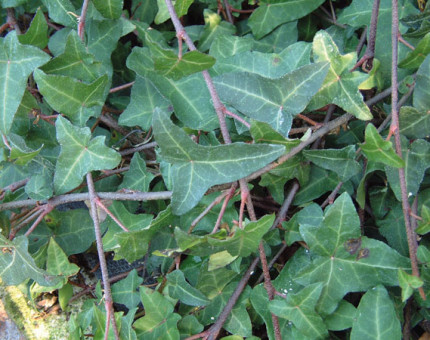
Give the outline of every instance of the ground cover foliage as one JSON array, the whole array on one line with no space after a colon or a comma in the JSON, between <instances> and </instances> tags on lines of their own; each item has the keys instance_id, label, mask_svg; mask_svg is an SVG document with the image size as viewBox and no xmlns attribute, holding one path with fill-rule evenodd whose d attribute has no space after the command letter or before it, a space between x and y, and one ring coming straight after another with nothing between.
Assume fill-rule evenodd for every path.
<instances>
[{"instance_id":1,"label":"ground cover foliage","mask_svg":"<svg viewBox=\"0 0 430 340\"><path fill-rule=\"evenodd\" d=\"M69 304L82 294L89 294L80 312L69 315L69 339L327 339L417 339L425 332L429 317L429 297L430 165L430 102L430 7L422 0L354 0L350 1L298 0L263 1L169 0L3 0L1 13L0 64L1 195L0 276L3 284L20 286L34 305L46 291L56 296L63 313L70 313ZM98 253L103 280L93 285L83 280L85 254ZM104 253L137 265L116 276L109 275Z\"/></svg>"}]
</instances>

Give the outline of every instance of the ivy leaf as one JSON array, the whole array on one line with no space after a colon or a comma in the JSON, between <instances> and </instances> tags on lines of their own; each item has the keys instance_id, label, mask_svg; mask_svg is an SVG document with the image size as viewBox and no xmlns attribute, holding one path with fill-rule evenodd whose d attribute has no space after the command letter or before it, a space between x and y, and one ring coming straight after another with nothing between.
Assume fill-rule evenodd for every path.
<instances>
[{"instance_id":1,"label":"ivy leaf","mask_svg":"<svg viewBox=\"0 0 430 340\"><path fill-rule=\"evenodd\" d=\"M356 308L350 303L344 300L341 300L336 310L324 320L324 322L329 330L338 331L344 330L350 328L351 328L356 316Z\"/></svg>"},{"instance_id":2,"label":"ivy leaf","mask_svg":"<svg viewBox=\"0 0 430 340\"><path fill-rule=\"evenodd\" d=\"M416 108L408 106L402 106L400 110L399 119L400 133L405 136L411 139L425 138L428 134L430 127L430 114L425 110L417 110Z\"/></svg>"},{"instance_id":3,"label":"ivy leaf","mask_svg":"<svg viewBox=\"0 0 430 340\"><path fill-rule=\"evenodd\" d=\"M430 33L427 33L423 38L419 40L418 44L414 50L409 52L405 58L397 65L402 68L412 69L414 70L418 68L422 63L430 52Z\"/></svg>"},{"instance_id":4,"label":"ivy leaf","mask_svg":"<svg viewBox=\"0 0 430 340\"><path fill-rule=\"evenodd\" d=\"M288 294L286 299L284 300L275 299L268 304L271 312L278 316L289 320L305 335L314 339L325 339L328 335L327 329L320 315L316 314L315 307L316 303L322 291L322 283L315 283L304 288L299 292L295 294Z\"/></svg>"},{"instance_id":5,"label":"ivy leaf","mask_svg":"<svg viewBox=\"0 0 430 340\"><path fill-rule=\"evenodd\" d=\"M52 236L48 244L47 255L47 260L46 265L47 271L51 274L66 277L72 276L76 274L80 269L76 264L69 262L67 256Z\"/></svg>"},{"instance_id":6,"label":"ivy leaf","mask_svg":"<svg viewBox=\"0 0 430 340\"><path fill-rule=\"evenodd\" d=\"M49 56L36 47L19 44L15 31L13 31L4 38L0 38L0 126L0 130L3 134L7 135L12 126L13 119L23 97L27 84L28 77L33 71L33 70L47 62L49 60Z\"/></svg>"},{"instance_id":7,"label":"ivy leaf","mask_svg":"<svg viewBox=\"0 0 430 340\"><path fill-rule=\"evenodd\" d=\"M379 134L377 130L373 124L368 124L365 131L365 143L359 145L369 161L378 162L385 164L391 167L401 168L405 166L405 162L396 154L390 141L385 141Z\"/></svg>"},{"instance_id":8,"label":"ivy leaf","mask_svg":"<svg viewBox=\"0 0 430 340\"><path fill-rule=\"evenodd\" d=\"M321 167L335 172L337 173L343 182L345 182L349 179L355 175L360 172L361 168L360 164L355 160L356 153L355 150L355 146L351 145L342 149L335 149L313 150L304 150L303 153L308 160Z\"/></svg>"},{"instance_id":9,"label":"ivy leaf","mask_svg":"<svg viewBox=\"0 0 430 340\"><path fill-rule=\"evenodd\" d=\"M205 52L209 49L212 43L216 37L223 35L233 35L236 31L236 27L230 23L226 21L221 20L221 16L215 13L208 9L203 10L205 25L204 29L199 39L198 50Z\"/></svg>"},{"instance_id":10,"label":"ivy leaf","mask_svg":"<svg viewBox=\"0 0 430 340\"><path fill-rule=\"evenodd\" d=\"M103 105L105 97L105 91L108 83L108 79L107 75L101 76L93 82L89 84L84 83L76 79L70 77L55 75L49 75L38 69L34 71L34 77L38 85L39 90L48 104L55 110L69 116L73 121L80 122L80 116L86 114L89 108L98 105Z\"/></svg>"},{"instance_id":11,"label":"ivy leaf","mask_svg":"<svg viewBox=\"0 0 430 340\"><path fill-rule=\"evenodd\" d=\"M155 340L163 338L164 339L179 339L179 332L177 328L177 322L181 319L180 315L173 313L173 305L162 295L157 291L141 286L140 289L140 297L146 312L144 317L140 318L134 322L133 326L136 330L136 334L139 340Z\"/></svg>"},{"instance_id":12,"label":"ivy leaf","mask_svg":"<svg viewBox=\"0 0 430 340\"><path fill-rule=\"evenodd\" d=\"M241 112L251 118L268 123L277 131L286 137L290 129L292 121L292 116L302 112L312 97L319 89L323 81L327 74L328 68L327 63L319 63L304 66L278 79L268 79L252 73L230 73L222 75L214 79L215 84L221 99Z\"/></svg>"},{"instance_id":13,"label":"ivy leaf","mask_svg":"<svg viewBox=\"0 0 430 340\"><path fill-rule=\"evenodd\" d=\"M367 338L401 339L402 337L401 325L398 319L396 311L387 291L382 285L379 285L367 291L365 295L361 298L360 303L357 309L357 315L352 327L351 334L351 340L359 340Z\"/></svg>"},{"instance_id":14,"label":"ivy leaf","mask_svg":"<svg viewBox=\"0 0 430 340\"><path fill-rule=\"evenodd\" d=\"M397 272L398 268L408 268L410 264L408 259L402 256L382 242L361 236L359 219L351 199L348 194L344 193L325 211L324 218L320 225L314 225L304 224L300 226L300 231L311 252L313 259L312 263L297 274L296 281L305 286L315 282L323 282L323 288L316 310L321 314L330 314L336 309L337 305L346 293L365 290L378 284L393 285L398 285Z\"/></svg>"},{"instance_id":15,"label":"ivy leaf","mask_svg":"<svg viewBox=\"0 0 430 340\"><path fill-rule=\"evenodd\" d=\"M175 12L177 13L178 17L181 17L187 14L189 8L193 2L193 0L176 0L175 5L174 3Z\"/></svg>"},{"instance_id":16,"label":"ivy leaf","mask_svg":"<svg viewBox=\"0 0 430 340\"><path fill-rule=\"evenodd\" d=\"M122 183L118 189L125 188L145 192L147 192L149 188L149 185L155 176L147 170L145 161L139 156L139 153L135 153L132 159L130 164L130 168L125 175Z\"/></svg>"},{"instance_id":17,"label":"ivy leaf","mask_svg":"<svg viewBox=\"0 0 430 340\"><path fill-rule=\"evenodd\" d=\"M48 10L49 16L53 21L68 27L76 28L77 24L76 17L71 14L76 12L74 7L70 0L42 0L43 3Z\"/></svg>"},{"instance_id":18,"label":"ivy leaf","mask_svg":"<svg viewBox=\"0 0 430 340\"><path fill-rule=\"evenodd\" d=\"M187 305L194 306L204 306L208 304L209 300L197 289L191 286L185 279L183 272L179 270L176 270L166 275L166 277L168 284L167 289L170 297L178 299L183 303Z\"/></svg>"},{"instance_id":19,"label":"ivy leaf","mask_svg":"<svg viewBox=\"0 0 430 340\"><path fill-rule=\"evenodd\" d=\"M112 19L117 19L121 16L123 5L123 0L94 0L93 3L95 7L105 18Z\"/></svg>"},{"instance_id":20,"label":"ivy leaf","mask_svg":"<svg viewBox=\"0 0 430 340\"><path fill-rule=\"evenodd\" d=\"M28 279L32 279L37 282L40 286L54 286L62 281L62 277L52 275L45 271L37 267L33 258L29 253L27 249L28 245L28 239L24 236L18 236L12 241L9 240L0 235L0 247L2 250L0 253L0 276L3 282L7 285L17 285Z\"/></svg>"},{"instance_id":21,"label":"ivy leaf","mask_svg":"<svg viewBox=\"0 0 430 340\"><path fill-rule=\"evenodd\" d=\"M126 306L130 310L134 308L139 304L140 300L139 294L137 291L138 287L142 284L143 280L142 278L138 276L136 269L133 269L126 278L112 285L112 297L114 302L122 304Z\"/></svg>"},{"instance_id":22,"label":"ivy leaf","mask_svg":"<svg viewBox=\"0 0 430 340\"><path fill-rule=\"evenodd\" d=\"M415 89L413 93L413 106L419 110L427 111L429 109L430 105L429 93L430 79L429 73L430 71L430 56L427 56L424 61L419 68L417 72L415 83Z\"/></svg>"},{"instance_id":23,"label":"ivy leaf","mask_svg":"<svg viewBox=\"0 0 430 340\"><path fill-rule=\"evenodd\" d=\"M15 164L20 165L25 165L33 159L39 154L43 147L43 146L36 150L29 148L26 144L25 140L21 136L11 133L8 137L8 141L11 148L10 153L9 159L14 161Z\"/></svg>"},{"instance_id":24,"label":"ivy leaf","mask_svg":"<svg viewBox=\"0 0 430 340\"><path fill-rule=\"evenodd\" d=\"M57 161L54 179L54 187L57 194L65 193L80 184L84 175L93 170L111 169L119 164L121 157L116 151L105 146L104 142L105 137L100 136L96 137L91 140L91 133L89 128L80 128L73 125L59 114L56 123L57 138L61 146L61 151Z\"/></svg>"},{"instance_id":25,"label":"ivy leaf","mask_svg":"<svg viewBox=\"0 0 430 340\"><path fill-rule=\"evenodd\" d=\"M258 40L278 26L284 23L298 19L307 15L320 6L325 0L284 0L282 1L271 1L267 3L261 3L259 7L253 12L249 19L248 23L251 28L254 35Z\"/></svg>"},{"instance_id":26,"label":"ivy leaf","mask_svg":"<svg viewBox=\"0 0 430 340\"><path fill-rule=\"evenodd\" d=\"M48 43L48 26L42 10L39 8L36 13L32 20L31 24L26 33L18 36L19 42L26 45L32 45L41 49L45 48Z\"/></svg>"},{"instance_id":27,"label":"ivy leaf","mask_svg":"<svg viewBox=\"0 0 430 340\"><path fill-rule=\"evenodd\" d=\"M174 214L181 215L188 211L196 205L211 186L237 180L244 177L257 170L278 157L283 153L285 147L272 145L251 145L240 143L210 147L206 147L195 144L186 134L183 130L173 124L167 115L159 110L154 112L153 125L155 138L161 150L160 156L164 160L172 164L173 189L172 200L172 210Z\"/></svg>"},{"instance_id":28,"label":"ivy leaf","mask_svg":"<svg viewBox=\"0 0 430 340\"><path fill-rule=\"evenodd\" d=\"M399 284L402 289L402 302L405 302L412 294L414 290L418 288L423 286L424 283L422 279L413 275L411 275L400 269L399 268L398 273Z\"/></svg>"},{"instance_id":29,"label":"ivy leaf","mask_svg":"<svg viewBox=\"0 0 430 340\"><path fill-rule=\"evenodd\" d=\"M124 112L119 116L119 124L132 127L138 125L144 130L148 130L151 126L152 122L152 115L156 107L157 107L166 112L172 112L173 107L171 105L170 101L165 98L157 89L149 79L137 75L136 79L131 91L131 96L130 103Z\"/></svg>"},{"instance_id":30,"label":"ivy leaf","mask_svg":"<svg viewBox=\"0 0 430 340\"><path fill-rule=\"evenodd\" d=\"M369 120L373 117L369 109L363 100L363 98L359 91L359 86L368 76L357 71L350 72L356 61L356 54L352 53L341 55L337 46L330 35L325 31L320 31L314 36L313 46L314 60L321 62L330 62L330 67L328 73L320 90L312 99L308 107L309 110L316 109L331 103L335 104L362 120Z\"/></svg>"}]
</instances>

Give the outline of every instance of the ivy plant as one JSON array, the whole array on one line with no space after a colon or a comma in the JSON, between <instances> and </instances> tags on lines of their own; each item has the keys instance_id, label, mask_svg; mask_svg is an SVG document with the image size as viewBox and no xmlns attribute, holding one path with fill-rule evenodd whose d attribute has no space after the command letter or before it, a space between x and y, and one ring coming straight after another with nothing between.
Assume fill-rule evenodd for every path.
<instances>
[{"instance_id":1,"label":"ivy plant","mask_svg":"<svg viewBox=\"0 0 430 340\"><path fill-rule=\"evenodd\" d=\"M0 131L2 138L0 164L0 278L3 285L19 285L33 304L47 292L57 296L62 313L70 313L74 300L87 293L81 311L71 313L68 326L69 339L329 339L418 339L428 328L429 308L430 156L430 79L430 5L416 0L281 0L277 1L155 0L5 0L1 2L0 51Z\"/></svg>"}]
</instances>

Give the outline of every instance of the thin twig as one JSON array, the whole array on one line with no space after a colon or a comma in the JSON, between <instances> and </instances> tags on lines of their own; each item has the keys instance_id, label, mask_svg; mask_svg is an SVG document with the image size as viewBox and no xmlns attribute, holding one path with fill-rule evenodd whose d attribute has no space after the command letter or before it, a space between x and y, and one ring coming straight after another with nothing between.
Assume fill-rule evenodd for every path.
<instances>
[{"instance_id":1,"label":"thin twig","mask_svg":"<svg viewBox=\"0 0 430 340\"><path fill-rule=\"evenodd\" d=\"M398 33L399 29L398 6L398 0L392 0L392 30L391 34L392 40L392 63L391 74L392 92L391 96L392 100L391 104L392 108L391 113L392 120L390 128L390 134L394 134L396 152L399 157L403 158L401 146L399 123L398 100L398 77L397 73L398 55ZM411 261L412 273L415 277L420 277L417 258L417 248L418 246L415 232L412 228L409 214L410 208L408 198L405 176L405 170L403 167L398 169L401 192L402 206L409 250L409 256ZM419 291L423 300L426 300L426 296L422 287L420 287Z\"/></svg>"},{"instance_id":2,"label":"thin twig","mask_svg":"<svg viewBox=\"0 0 430 340\"><path fill-rule=\"evenodd\" d=\"M110 93L114 93L133 86L135 82L134 80L133 82L131 82L115 87L110 89L109 92Z\"/></svg>"},{"instance_id":3,"label":"thin twig","mask_svg":"<svg viewBox=\"0 0 430 340\"><path fill-rule=\"evenodd\" d=\"M82 39L80 40L84 41L84 34L85 28L86 16L88 8L89 0L84 0L83 3L80 17L79 17L77 30L78 32L78 36Z\"/></svg>"},{"instance_id":4,"label":"thin twig","mask_svg":"<svg viewBox=\"0 0 430 340\"><path fill-rule=\"evenodd\" d=\"M144 144L139 146L123 150L119 151L119 152L121 156L125 156L131 154L156 147L157 145L157 143L156 142L152 142L150 143Z\"/></svg>"},{"instance_id":5,"label":"thin twig","mask_svg":"<svg viewBox=\"0 0 430 340\"><path fill-rule=\"evenodd\" d=\"M218 230L220 225L229 201L233 196L237 188L237 182L234 182L231 186L226 197L225 198L217 218L217 220L213 229L211 233L212 234L216 233Z\"/></svg>"},{"instance_id":6,"label":"thin twig","mask_svg":"<svg viewBox=\"0 0 430 340\"><path fill-rule=\"evenodd\" d=\"M232 24L234 24L234 19L231 13L231 7L228 1L229 0L224 0L225 9L228 21L229 22Z\"/></svg>"},{"instance_id":7,"label":"thin twig","mask_svg":"<svg viewBox=\"0 0 430 340\"><path fill-rule=\"evenodd\" d=\"M113 303L110 286L106 260L104 253L99 219L97 211L97 201L98 197L95 191L94 184L91 173L88 173L86 176L90 199L91 208L90 213L93 220L98 254L100 266L104 288L104 292L106 313L106 320L105 339L107 339L109 332L109 322L111 322L114 335L116 340L120 340L118 329L116 323L113 306Z\"/></svg>"}]
</instances>

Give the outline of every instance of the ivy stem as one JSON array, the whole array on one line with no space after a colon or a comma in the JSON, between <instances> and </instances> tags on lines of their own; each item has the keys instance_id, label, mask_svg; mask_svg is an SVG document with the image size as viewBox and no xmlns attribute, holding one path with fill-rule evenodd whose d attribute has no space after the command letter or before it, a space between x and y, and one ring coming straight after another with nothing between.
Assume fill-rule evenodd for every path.
<instances>
[{"instance_id":1,"label":"ivy stem","mask_svg":"<svg viewBox=\"0 0 430 340\"><path fill-rule=\"evenodd\" d=\"M78 30L78 36L82 39L80 40L84 41L84 35L86 16L88 8L89 0L84 0L83 3L81 11L81 14L79 18L77 32Z\"/></svg>"},{"instance_id":2,"label":"ivy stem","mask_svg":"<svg viewBox=\"0 0 430 340\"><path fill-rule=\"evenodd\" d=\"M231 186L226 197L225 198L220 211L218 215L217 220L213 229L211 233L212 234L216 233L218 230L220 225L229 201L233 196L237 188L237 182L234 182Z\"/></svg>"},{"instance_id":3,"label":"ivy stem","mask_svg":"<svg viewBox=\"0 0 430 340\"><path fill-rule=\"evenodd\" d=\"M229 0L224 0L225 9L228 21L229 22L232 24L234 24L234 19L231 13L231 7L228 1Z\"/></svg>"},{"instance_id":4,"label":"ivy stem","mask_svg":"<svg viewBox=\"0 0 430 340\"><path fill-rule=\"evenodd\" d=\"M133 82L131 82L115 87L110 89L109 92L110 93L114 93L119 91L133 86L135 82L134 80Z\"/></svg>"},{"instance_id":5,"label":"ivy stem","mask_svg":"<svg viewBox=\"0 0 430 340\"><path fill-rule=\"evenodd\" d=\"M392 30L391 34L392 42L392 55L391 80L392 86L391 103L392 109L391 114L392 120L390 128L390 134L394 134L396 154L403 159L402 153L399 126L398 97L398 76L397 72L398 56L398 34L399 30L398 7L398 0L392 0ZM410 208L408 198L404 167L399 169L399 178L401 191L402 205L408 244L413 276L420 277L417 258L417 248L418 246L415 232L412 227L409 214ZM426 296L422 287L420 287L419 292L423 300L426 300Z\"/></svg>"},{"instance_id":6,"label":"ivy stem","mask_svg":"<svg viewBox=\"0 0 430 340\"><path fill-rule=\"evenodd\" d=\"M97 248L102 276L103 283L104 289L105 303L106 313L106 320L105 339L109 338L108 337L109 331L109 323L112 322L112 327L116 340L120 340L119 334L114 314L113 304L106 261L104 254L100 224L98 215L97 210L97 199L99 199L94 188L94 183L90 171L86 176L88 189L89 193L90 202L91 206L90 213L93 220L96 239Z\"/></svg>"}]
</instances>

